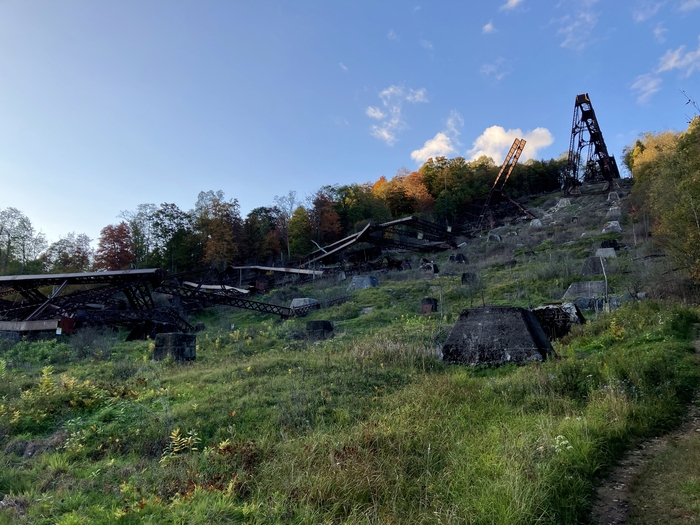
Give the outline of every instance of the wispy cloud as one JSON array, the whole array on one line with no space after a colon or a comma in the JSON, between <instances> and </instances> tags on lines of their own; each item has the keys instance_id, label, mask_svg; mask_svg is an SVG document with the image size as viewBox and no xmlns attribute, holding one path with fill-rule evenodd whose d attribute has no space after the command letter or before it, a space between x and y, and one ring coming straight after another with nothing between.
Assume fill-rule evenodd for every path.
<instances>
[{"instance_id":1,"label":"wispy cloud","mask_svg":"<svg viewBox=\"0 0 700 525\"><path fill-rule=\"evenodd\" d=\"M503 127L494 125L488 128L474 141L473 146L467 153L473 161L482 156L486 156L492 158L498 165L502 162L507 152L511 146L515 138L522 138L528 141L522 153L522 159L525 160L535 158L540 150L549 146L553 143L554 139L548 129L539 127L531 131L524 133L519 129L510 129L506 131Z\"/></svg>"},{"instance_id":2,"label":"wispy cloud","mask_svg":"<svg viewBox=\"0 0 700 525\"><path fill-rule=\"evenodd\" d=\"M420 40L420 44L424 49L428 50L432 50L433 49L433 45L430 41L423 39Z\"/></svg>"},{"instance_id":3,"label":"wispy cloud","mask_svg":"<svg viewBox=\"0 0 700 525\"><path fill-rule=\"evenodd\" d=\"M639 75L635 80L631 86L632 91L636 92L637 96L637 102L641 104L645 104L649 102L654 93L658 92L661 88L662 79L652 73L646 73L648 74Z\"/></svg>"},{"instance_id":4,"label":"wispy cloud","mask_svg":"<svg viewBox=\"0 0 700 525\"><path fill-rule=\"evenodd\" d=\"M495 32L496 30L492 22L493 21L490 21L482 27L482 32L483 34L487 34Z\"/></svg>"},{"instance_id":5,"label":"wispy cloud","mask_svg":"<svg viewBox=\"0 0 700 525\"><path fill-rule=\"evenodd\" d=\"M662 72L676 69L682 72L686 78L690 76L696 71L700 70L700 35L698 38L698 48L693 51L685 52L686 47L683 45L675 50L668 50L661 58L656 72Z\"/></svg>"},{"instance_id":6,"label":"wispy cloud","mask_svg":"<svg viewBox=\"0 0 700 525\"><path fill-rule=\"evenodd\" d=\"M590 10L582 10L572 15L567 15L557 21L560 26L556 33L564 37L560 47L576 50L583 50L591 41L591 36L598 21L598 14Z\"/></svg>"},{"instance_id":7,"label":"wispy cloud","mask_svg":"<svg viewBox=\"0 0 700 525\"><path fill-rule=\"evenodd\" d=\"M637 23L643 22L655 16L661 7L666 3L665 1L657 2L646 0L637 2L637 6L632 11L633 20Z\"/></svg>"},{"instance_id":8,"label":"wispy cloud","mask_svg":"<svg viewBox=\"0 0 700 525\"><path fill-rule=\"evenodd\" d=\"M386 118L386 114L382 112L380 108L371 106L367 108L365 112L368 117L373 118L379 120Z\"/></svg>"},{"instance_id":9,"label":"wispy cloud","mask_svg":"<svg viewBox=\"0 0 700 525\"><path fill-rule=\"evenodd\" d=\"M459 144L458 137L460 133L460 129L464 124L463 118L456 110L452 110L446 122L446 129L436 134L433 138L426 140L422 148L415 150L411 152L411 158L417 162L422 163L434 157L451 155L457 153Z\"/></svg>"},{"instance_id":10,"label":"wispy cloud","mask_svg":"<svg viewBox=\"0 0 700 525\"><path fill-rule=\"evenodd\" d=\"M503 57L499 57L497 60L492 63L488 64L483 64L479 72L498 81L502 80L506 76L511 72L511 68L508 65Z\"/></svg>"},{"instance_id":11,"label":"wispy cloud","mask_svg":"<svg viewBox=\"0 0 700 525\"><path fill-rule=\"evenodd\" d=\"M504 4L500 6L499 10L511 10L518 6L518 5L522 3L523 0L506 0L508 1Z\"/></svg>"},{"instance_id":12,"label":"wispy cloud","mask_svg":"<svg viewBox=\"0 0 700 525\"><path fill-rule=\"evenodd\" d=\"M398 41L399 39L399 37L397 33L392 29L390 29L387 35L387 38L390 40Z\"/></svg>"},{"instance_id":13,"label":"wispy cloud","mask_svg":"<svg viewBox=\"0 0 700 525\"><path fill-rule=\"evenodd\" d=\"M700 8L700 0L683 0L680 6L680 10L683 11L689 11L698 8Z\"/></svg>"},{"instance_id":14,"label":"wispy cloud","mask_svg":"<svg viewBox=\"0 0 700 525\"><path fill-rule=\"evenodd\" d=\"M340 68L344 71L348 71L347 65L346 67L342 62L340 63L339 64Z\"/></svg>"},{"instance_id":15,"label":"wispy cloud","mask_svg":"<svg viewBox=\"0 0 700 525\"><path fill-rule=\"evenodd\" d=\"M665 34L667 30L663 25L664 24L659 23L653 30L653 33L655 38L657 42L661 43L665 42Z\"/></svg>"},{"instance_id":16,"label":"wispy cloud","mask_svg":"<svg viewBox=\"0 0 700 525\"><path fill-rule=\"evenodd\" d=\"M371 106L366 108L365 112L368 117L381 121L377 124L373 124L370 128L371 135L381 140L391 146L397 141L397 133L407 127L402 112L402 107L404 102L416 103L428 101L426 89L422 88L417 90L411 89L407 89L402 86L392 85L379 93L379 97L382 103L382 108Z\"/></svg>"}]
</instances>

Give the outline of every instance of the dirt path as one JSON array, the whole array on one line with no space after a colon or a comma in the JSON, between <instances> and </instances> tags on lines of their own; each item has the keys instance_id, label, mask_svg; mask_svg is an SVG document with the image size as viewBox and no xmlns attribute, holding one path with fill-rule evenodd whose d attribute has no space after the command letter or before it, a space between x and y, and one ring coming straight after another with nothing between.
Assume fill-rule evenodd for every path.
<instances>
[{"instance_id":1,"label":"dirt path","mask_svg":"<svg viewBox=\"0 0 700 525\"><path fill-rule=\"evenodd\" d=\"M679 428L668 434L645 441L634 450L627 453L618 464L611 471L608 477L597 489L597 496L591 514L592 522L599 525L615 525L627 523L629 513L630 485L633 479L643 471L649 462L660 453L665 450L669 443L680 440L688 439L700 432L700 409L695 401L691 406L684 422ZM696 325L696 338L692 343L698 353L700 353L700 325Z\"/></svg>"}]
</instances>

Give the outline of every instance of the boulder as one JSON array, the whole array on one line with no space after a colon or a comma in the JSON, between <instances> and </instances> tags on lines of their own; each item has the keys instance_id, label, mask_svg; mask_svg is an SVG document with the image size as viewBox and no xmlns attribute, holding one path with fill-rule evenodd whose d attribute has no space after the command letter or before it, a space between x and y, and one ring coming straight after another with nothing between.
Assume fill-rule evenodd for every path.
<instances>
[{"instance_id":1,"label":"boulder","mask_svg":"<svg viewBox=\"0 0 700 525\"><path fill-rule=\"evenodd\" d=\"M500 243L504 241L500 235L491 233L491 234L488 235L488 242L496 242Z\"/></svg>"},{"instance_id":2,"label":"boulder","mask_svg":"<svg viewBox=\"0 0 700 525\"><path fill-rule=\"evenodd\" d=\"M369 275L356 275L353 276L349 285L348 286L348 291L365 289L378 286L379 283L376 277Z\"/></svg>"},{"instance_id":3,"label":"boulder","mask_svg":"<svg viewBox=\"0 0 700 525\"><path fill-rule=\"evenodd\" d=\"M542 221L539 219L533 219L530 223L529 227L532 228L539 228L543 226Z\"/></svg>"},{"instance_id":4,"label":"boulder","mask_svg":"<svg viewBox=\"0 0 700 525\"><path fill-rule=\"evenodd\" d=\"M618 219L622 217L621 209L618 207L611 207L606 214L606 218L611 219Z\"/></svg>"},{"instance_id":5,"label":"boulder","mask_svg":"<svg viewBox=\"0 0 700 525\"><path fill-rule=\"evenodd\" d=\"M609 221L604 224L602 231L603 234L608 233L621 233L622 229L618 221Z\"/></svg>"},{"instance_id":6,"label":"boulder","mask_svg":"<svg viewBox=\"0 0 700 525\"><path fill-rule=\"evenodd\" d=\"M307 338L311 341L317 341L329 339L333 337L334 328L332 322L327 320L317 320L313 321L308 321L306 325L306 330Z\"/></svg>"},{"instance_id":7,"label":"boulder","mask_svg":"<svg viewBox=\"0 0 700 525\"><path fill-rule=\"evenodd\" d=\"M308 308L309 310L314 309L320 309L321 307L320 302L313 298L293 298L290 304L290 309Z\"/></svg>"},{"instance_id":8,"label":"boulder","mask_svg":"<svg viewBox=\"0 0 700 525\"><path fill-rule=\"evenodd\" d=\"M600 247L603 248L612 248L616 251L620 249L620 247L617 241L618 240L613 239L611 240L606 240L602 241Z\"/></svg>"},{"instance_id":9,"label":"boulder","mask_svg":"<svg viewBox=\"0 0 700 525\"><path fill-rule=\"evenodd\" d=\"M496 366L509 363L525 363L531 361L543 361L554 352L552 347L534 314L528 310L522 308L498 306L488 306L463 310L460 316L443 347L443 358L446 362L476 366L481 365Z\"/></svg>"},{"instance_id":10,"label":"boulder","mask_svg":"<svg viewBox=\"0 0 700 525\"><path fill-rule=\"evenodd\" d=\"M607 200L610 201L614 202L619 200L620 198L619 194L616 192L609 192L608 195Z\"/></svg>"},{"instance_id":11,"label":"boulder","mask_svg":"<svg viewBox=\"0 0 700 525\"><path fill-rule=\"evenodd\" d=\"M452 262L460 264L468 264L468 261L465 255L460 253L456 253L458 254L451 254L449 257L449 262Z\"/></svg>"},{"instance_id":12,"label":"boulder","mask_svg":"<svg viewBox=\"0 0 700 525\"><path fill-rule=\"evenodd\" d=\"M463 286L467 285L471 285L477 282L478 278L476 273L468 272L462 274L461 279L461 283Z\"/></svg>"},{"instance_id":13,"label":"boulder","mask_svg":"<svg viewBox=\"0 0 700 525\"><path fill-rule=\"evenodd\" d=\"M574 325L585 324L585 320L579 308L572 302L567 303L544 305L540 307L533 309L533 313L537 318L542 328L550 341L552 341L568 334Z\"/></svg>"},{"instance_id":14,"label":"boulder","mask_svg":"<svg viewBox=\"0 0 700 525\"><path fill-rule=\"evenodd\" d=\"M164 360L169 354L175 360L179 362L194 360L196 357L196 336L193 334L179 333L161 333L156 335L153 359L157 361Z\"/></svg>"}]
</instances>

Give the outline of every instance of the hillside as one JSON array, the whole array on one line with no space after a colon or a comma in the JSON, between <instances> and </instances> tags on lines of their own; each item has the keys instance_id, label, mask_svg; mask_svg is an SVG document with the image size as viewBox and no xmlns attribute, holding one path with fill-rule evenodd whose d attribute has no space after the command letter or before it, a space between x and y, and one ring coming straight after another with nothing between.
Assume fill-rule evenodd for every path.
<instances>
[{"instance_id":1,"label":"hillside","mask_svg":"<svg viewBox=\"0 0 700 525\"><path fill-rule=\"evenodd\" d=\"M700 320L698 288L652 240L649 219L632 208L629 180L622 180L616 198L596 186L585 187L587 194L566 199L559 193L549 193L521 202L540 222L504 217L505 225L462 240L460 249L430 255L440 272L420 270L422 254L400 253L395 257L410 260L412 269L373 272L380 286L352 292L348 302L285 321L271 315L225 307L208 308L192 313L190 323L203 322L206 328L197 334L197 359L191 362L153 361L153 341L123 342L126 334L92 329L49 340L2 343L0 401L0 523L491 523L506 524L586 522L599 479L632 444L677 424L700 381L697 356L692 346L693 324ZM612 296L581 302L587 322L553 344L556 357L527 365L473 368L443 363L440 350L463 309L485 305L503 305L530 308L561 300L573 282L607 280ZM347 293L348 280L323 279L307 284L273 290L260 300L285 305L294 297L329 298ZM582 266L606 240L620 247L605 263L605 274L582 275ZM306 335L306 323L315 320L331 320L335 337L312 342ZM438 300L436 312L420 314L421 300L427 296ZM617 220L623 232L601 233L605 222ZM467 264L448 260L456 252L465 255Z\"/></svg>"}]
</instances>

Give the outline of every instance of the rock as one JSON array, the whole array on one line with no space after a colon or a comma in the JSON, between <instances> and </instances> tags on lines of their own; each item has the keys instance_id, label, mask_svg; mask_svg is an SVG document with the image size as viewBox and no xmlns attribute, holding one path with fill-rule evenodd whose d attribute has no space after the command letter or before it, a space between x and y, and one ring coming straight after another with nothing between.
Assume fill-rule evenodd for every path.
<instances>
[{"instance_id":1,"label":"rock","mask_svg":"<svg viewBox=\"0 0 700 525\"><path fill-rule=\"evenodd\" d=\"M452 262L460 264L468 264L468 261L465 255L460 253L456 253L458 254L451 254L449 258L449 262Z\"/></svg>"},{"instance_id":2,"label":"rock","mask_svg":"<svg viewBox=\"0 0 700 525\"><path fill-rule=\"evenodd\" d=\"M534 314L528 310L514 307L489 306L463 310L458 320L443 347L443 358L446 362L464 364L471 366L483 365L496 366L508 363L523 363L531 361L542 361L553 353L553 349Z\"/></svg>"},{"instance_id":3,"label":"rock","mask_svg":"<svg viewBox=\"0 0 700 525\"><path fill-rule=\"evenodd\" d=\"M614 232L615 233L621 233L622 229L618 221L609 221L604 224L602 231L603 234L608 233Z\"/></svg>"},{"instance_id":4,"label":"rock","mask_svg":"<svg viewBox=\"0 0 700 525\"><path fill-rule=\"evenodd\" d=\"M532 228L539 228L543 226L542 223L543 222L539 219L533 219L530 223L529 227Z\"/></svg>"},{"instance_id":5,"label":"rock","mask_svg":"<svg viewBox=\"0 0 700 525\"><path fill-rule=\"evenodd\" d=\"M196 336L193 334L179 333L162 333L156 335L154 353L153 357L156 362L164 359L169 355L178 362L194 360L196 357Z\"/></svg>"},{"instance_id":6,"label":"rock","mask_svg":"<svg viewBox=\"0 0 700 525\"><path fill-rule=\"evenodd\" d=\"M613 239L611 240L606 240L602 241L600 247L603 248L612 248L616 251L620 249L620 247L617 241L618 240Z\"/></svg>"},{"instance_id":7,"label":"rock","mask_svg":"<svg viewBox=\"0 0 700 525\"><path fill-rule=\"evenodd\" d=\"M195 331L198 332L204 331L206 328L206 326L204 322L197 322L195 325Z\"/></svg>"},{"instance_id":8,"label":"rock","mask_svg":"<svg viewBox=\"0 0 700 525\"><path fill-rule=\"evenodd\" d=\"M618 207L611 207L606 214L606 218L613 219L618 219L622 217L621 209Z\"/></svg>"},{"instance_id":9,"label":"rock","mask_svg":"<svg viewBox=\"0 0 700 525\"><path fill-rule=\"evenodd\" d=\"M617 192L609 192L607 199L609 201L618 201L620 198Z\"/></svg>"},{"instance_id":10,"label":"rock","mask_svg":"<svg viewBox=\"0 0 700 525\"><path fill-rule=\"evenodd\" d=\"M421 300L421 314L427 314L438 311L438 307L439 301L435 298L426 297Z\"/></svg>"},{"instance_id":11,"label":"rock","mask_svg":"<svg viewBox=\"0 0 700 525\"><path fill-rule=\"evenodd\" d=\"M348 291L365 289L378 286L379 283L376 277L369 275L356 275L352 277L352 278L350 283L348 287Z\"/></svg>"},{"instance_id":12,"label":"rock","mask_svg":"<svg viewBox=\"0 0 700 525\"><path fill-rule=\"evenodd\" d=\"M359 315L366 315L372 312L374 308L375 307L372 306L368 307L364 307L360 310Z\"/></svg>"},{"instance_id":13,"label":"rock","mask_svg":"<svg viewBox=\"0 0 700 525\"><path fill-rule=\"evenodd\" d=\"M311 341L317 341L329 339L333 337L334 327L330 320L316 320L314 321L308 321L306 325L306 330L307 338Z\"/></svg>"},{"instance_id":14,"label":"rock","mask_svg":"<svg viewBox=\"0 0 700 525\"><path fill-rule=\"evenodd\" d=\"M499 243L503 241L501 236L497 234L489 234L488 237L488 242L497 242Z\"/></svg>"},{"instance_id":15,"label":"rock","mask_svg":"<svg viewBox=\"0 0 700 525\"><path fill-rule=\"evenodd\" d=\"M464 287L464 285L469 285L473 284L477 282L478 278L476 273L468 272L462 274L461 279L461 283Z\"/></svg>"},{"instance_id":16,"label":"rock","mask_svg":"<svg viewBox=\"0 0 700 525\"><path fill-rule=\"evenodd\" d=\"M309 307L309 309L320 309L320 302L313 298L293 298L290 304L290 309L296 309L300 308Z\"/></svg>"},{"instance_id":17,"label":"rock","mask_svg":"<svg viewBox=\"0 0 700 525\"><path fill-rule=\"evenodd\" d=\"M537 318L542 328L550 341L560 338L568 334L573 326L579 324L585 324L585 319L577 306L571 302L560 304L546 305L533 309L533 313Z\"/></svg>"}]
</instances>

